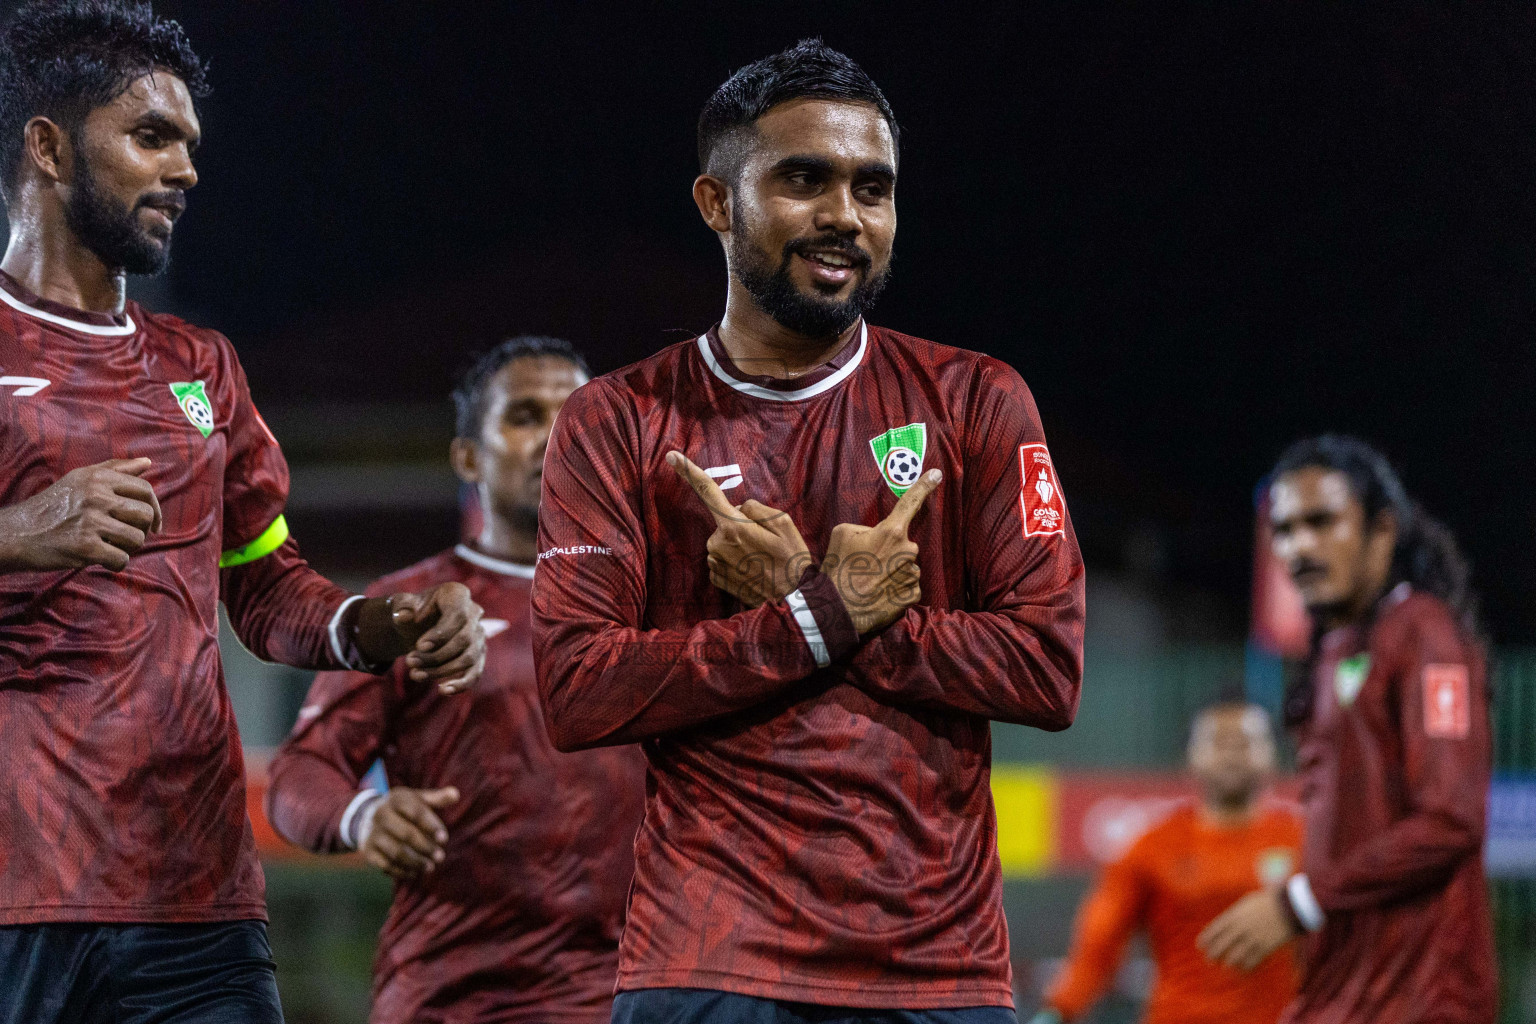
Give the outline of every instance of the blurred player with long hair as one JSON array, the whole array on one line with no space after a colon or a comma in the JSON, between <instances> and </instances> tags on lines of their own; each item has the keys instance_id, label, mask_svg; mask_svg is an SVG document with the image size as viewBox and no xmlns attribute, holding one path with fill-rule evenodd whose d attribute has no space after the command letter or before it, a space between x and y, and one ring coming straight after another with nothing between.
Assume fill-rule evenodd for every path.
<instances>
[{"instance_id":1,"label":"blurred player with long hair","mask_svg":"<svg viewBox=\"0 0 1536 1024\"><path fill-rule=\"evenodd\" d=\"M588 378L584 362L567 342L520 336L492 349L471 367L456 392L457 432L450 451L457 475L476 488L484 518L477 537L378 582L371 594L452 583L464 584L488 614L486 670L472 695L448 701L398 668L383 677L358 672L324 673L316 678L292 734L271 762L267 812L280 834L321 854L355 849L395 879L395 894L374 964L374 1024L597 1024L609 1018L625 902L633 869L633 840L644 802L644 760L634 746L565 754L553 750L540 708L530 650L529 590L534 573L540 482L549 429L572 392ZM371 764L382 756L390 786L383 794L361 784Z\"/></svg>"},{"instance_id":2,"label":"blurred player with long hair","mask_svg":"<svg viewBox=\"0 0 1536 1024\"><path fill-rule=\"evenodd\" d=\"M618 1022L877 1021L1016 1024L990 781L990 718L1060 730L1074 720L1081 682L1083 567L1035 405L1020 375L999 360L869 325L864 318L888 276L896 224L897 128L886 97L855 62L812 39L739 70L708 100L700 119L695 204L723 246L729 277L724 316L718 327L580 388L561 412L547 457L534 602L536 657L549 728L563 750L642 741L651 767L613 1017Z\"/></svg>"},{"instance_id":3,"label":"blurred player with long hair","mask_svg":"<svg viewBox=\"0 0 1536 1024\"><path fill-rule=\"evenodd\" d=\"M247 815L242 751L219 659L217 605L222 598L240 640L264 659L312 668L400 666L422 685L458 689L476 678L484 649L477 606L459 583L364 599L341 590L307 568L282 517L290 480L283 453L257 413L235 351L223 336L125 300L125 275L159 273L197 177L192 158L202 132L194 100L207 91L205 69L178 25L129 0L73 0L23 6L0 36L0 180L11 232L0 277L0 733L0 1023L281 1021L265 924L264 884Z\"/></svg>"},{"instance_id":4,"label":"blurred player with long hair","mask_svg":"<svg viewBox=\"0 0 1536 1024\"><path fill-rule=\"evenodd\" d=\"M1123 856L1108 866L1079 912L1073 945L1064 967L1032 1024L1058 1024L1079 1019L1111 985L1127 941L1138 931L1146 932L1156 970L1156 979L1143 1024L1274 1024L1296 991L1295 960L1284 951L1274 952L1256 971L1246 974L1206 960L1195 943L1204 926L1257 884L1278 889L1298 863L1302 829L1295 811L1263 797L1275 767L1275 746L1269 716L1262 708L1238 699L1224 699L1205 709L1193 719L1187 765L1199 788L1199 801L1183 805L1137 840Z\"/></svg>"},{"instance_id":5,"label":"blurred player with long hair","mask_svg":"<svg viewBox=\"0 0 1536 1024\"><path fill-rule=\"evenodd\" d=\"M1310 933L1299 994L1284 1019L1290 1024L1353 1024L1364 1021L1427 1024L1491 1024L1497 1011L1497 972L1482 852L1491 769L1491 735L1485 654L1467 567L1450 532L1411 501L1387 459L1355 437L1325 436L1297 442L1282 455L1272 474L1269 509L1274 549L1297 585L1313 620L1314 636L1307 670L1286 695L1286 722L1298 731L1306 833L1301 869L1280 891L1263 890L1244 897L1207 928L1199 941L1210 958L1248 971L1294 935Z\"/></svg>"}]
</instances>

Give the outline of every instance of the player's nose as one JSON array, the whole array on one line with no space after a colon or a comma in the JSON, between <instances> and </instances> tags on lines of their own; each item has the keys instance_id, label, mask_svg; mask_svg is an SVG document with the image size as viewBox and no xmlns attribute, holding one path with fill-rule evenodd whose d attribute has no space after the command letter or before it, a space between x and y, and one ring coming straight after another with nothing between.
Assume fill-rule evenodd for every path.
<instances>
[{"instance_id":1,"label":"player's nose","mask_svg":"<svg viewBox=\"0 0 1536 1024\"><path fill-rule=\"evenodd\" d=\"M818 230L843 234L856 234L861 231L862 225L857 201L852 192L851 186L826 189L817 207L816 226Z\"/></svg>"},{"instance_id":2,"label":"player's nose","mask_svg":"<svg viewBox=\"0 0 1536 1024\"><path fill-rule=\"evenodd\" d=\"M168 186L185 191L195 186L199 180L190 152L184 143L169 148L169 164L162 169L162 182Z\"/></svg>"}]
</instances>

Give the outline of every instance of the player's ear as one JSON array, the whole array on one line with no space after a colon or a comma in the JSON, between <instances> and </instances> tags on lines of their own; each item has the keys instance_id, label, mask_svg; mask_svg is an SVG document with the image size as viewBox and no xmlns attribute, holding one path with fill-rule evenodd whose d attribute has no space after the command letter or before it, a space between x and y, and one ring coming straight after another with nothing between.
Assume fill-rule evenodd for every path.
<instances>
[{"instance_id":1,"label":"player's ear","mask_svg":"<svg viewBox=\"0 0 1536 1024\"><path fill-rule=\"evenodd\" d=\"M479 451L478 445L470 439L462 438L454 438L450 446L450 461L455 473L462 482L476 485L480 480Z\"/></svg>"},{"instance_id":2,"label":"player's ear","mask_svg":"<svg viewBox=\"0 0 1536 1024\"><path fill-rule=\"evenodd\" d=\"M704 173L696 179L693 185L693 197L704 221L714 231L721 234L729 232L731 227L729 196L729 188L722 180Z\"/></svg>"},{"instance_id":3,"label":"player's ear","mask_svg":"<svg viewBox=\"0 0 1536 1024\"><path fill-rule=\"evenodd\" d=\"M46 117L38 116L29 120L24 128L24 151L27 159L48 181L57 182L62 180L68 172L68 164L72 156L68 135L59 125Z\"/></svg>"}]
</instances>

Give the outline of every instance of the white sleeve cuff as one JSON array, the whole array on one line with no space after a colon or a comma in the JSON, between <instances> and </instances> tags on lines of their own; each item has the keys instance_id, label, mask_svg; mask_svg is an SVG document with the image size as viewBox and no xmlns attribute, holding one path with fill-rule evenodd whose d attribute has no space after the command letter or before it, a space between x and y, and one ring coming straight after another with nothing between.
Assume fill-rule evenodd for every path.
<instances>
[{"instance_id":1,"label":"white sleeve cuff","mask_svg":"<svg viewBox=\"0 0 1536 1024\"><path fill-rule=\"evenodd\" d=\"M352 662L347 659L339 631L344 614L351 605L359 601L365 600L365 595L355 595L343 601L330 621L328 628L329 643L333 654L338 663L357 671L369 671L369 666Z\"/></svg>"},{"instance_id":2,"label":"white sleeve cuff","mask_svg":"<svg viewBox=\"0 0 1536 1024\"><path fill-rule=\"evenodd\" d=\"M1289 902L1298 919L1309 933L1319 931L1326 921L1326 917L1314 894L1307 875L1299 873L1292 876L1287 882L1285 888Z\"/></svg>"},{"instance_id":3,"label":"white sleeve cuff","mask_svg":"<svg viewBox=\"0 0 1536 1024\"><path fill-rule=\"evenodd\" d=\"M818 668L826 668L831 661L828 647L808 603L798 588L789 594L785 599L804 638L809 647Z\"/></svg>"},{"instance_id":4,"label":"white sleeve cuff","mask_svg":"<svg viewBox=\"0 0 1536 1024\"><path fill-rule=\"evenodd\" d=\"M338 827L340 842L350 849L356 850L364 843L371 828L374 814L379 806L381 794L376 789L368 788L357 793L345 808Z\"/></svg>"}]
</instances>

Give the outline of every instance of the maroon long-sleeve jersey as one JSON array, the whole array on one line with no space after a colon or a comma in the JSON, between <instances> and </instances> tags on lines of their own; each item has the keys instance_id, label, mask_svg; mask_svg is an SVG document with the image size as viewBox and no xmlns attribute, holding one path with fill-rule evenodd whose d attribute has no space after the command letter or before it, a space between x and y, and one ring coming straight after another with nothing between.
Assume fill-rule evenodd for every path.
<instances>
[{"instance_id":1,"label":"maroon long-sleeve jersey","mask_svg":"<svg viewBox=\"0 0 1536 1024\"><path fill-rule=\"evenodd\" d=\"M154 462L144 477L158 494L164 523L120 574L99 568L0 575L0 925L77 921L198 922L265 917L263 881L246 812L242 753L217 651L217 606L222 588L236 629L256 653L302 665L339 665L328 628L347 595L306 568L281 522L289 476L280 449L255 411L242 370L226 338L130 303L120 317L81 312L42 300L0 273L0 505L12 505L42 491L70 470L115 458L148 456Z\"/></svg>"},{"instance_id":2,"label":"maroon long-sleeve jersey","mask_svg":"<svg viewBox=\"0 0 1536 1024\"><path fill-rule=\"evenodd\" d=\"M499 561L462 545L375 584L379 595L462 581L484 609L488 646L485 673L469 692L444 698L431 683L414 683L400 665L385 678L347 671L317 676L293 732L270 764L269 817L285 838L320 853L346 849L342 821L359 806L360 780L377 757L383 757L390 784L419 788L458 787L460 801L438 812L450 834L445 858L435 871L417 881L397 884L374 966L374 1024L559 1022L606 1023L610 1011L626 897L633 872L633 841L643 812L645 762L636 746L560 754L550 741L537 695L530 639L530 567Z\"/></svg>"},{"instance_id":3,"label":"maroon long-sleeve jersey","mask_svg":"<svg viewBox=\"0 0 1536 1024\"><path fill-rule=\"evenodd\" d=\"M548 721L558 747L642 741L650 766L646 815L636 846L636 874L621 951L619 989L682 986L825 1004L913 1009L1013 1004L990 778L990 719L1063 729L1075 715L1080 686L1083 592L1081 560L1033 400L1019 375L997 359L866 326L829 364L791 382L751 375L732 363L714 331L579 388L556 422L545 463L539 568L534 584L535 654ZM710 584L705 548L715 520L664 459L675 448L690 457L737 503L751 497L790 513L817 559L837 523L876 524L926 468L946 474L911 526L922 575L922 601L886 629L861 642L830 579L811 570L788 599L748 610Z\"/></svg>"},{"instance_id":4,"label":"maroon long-sleeve jersey","mask_svg":"<svg viewBox=\"0 0 1536 1024\"><path fill-rule=\"evenodd\" d=\"M1427 1024L1491 1024L1496 1016L1497 978L1482 852L1491 764L1491 742L1484 655L1442 601L1402 585L1386 598L1370 628L1347 627L1325 635L1314 678L1314 713L1301 735L1299 754L1306 825L1302 869L1325 923L1308 942L1300 993L1284 1019L1291 1024L1354 1024L1369 1021Z\"/></svg>"}]
</instances>

